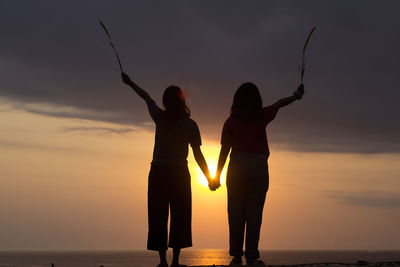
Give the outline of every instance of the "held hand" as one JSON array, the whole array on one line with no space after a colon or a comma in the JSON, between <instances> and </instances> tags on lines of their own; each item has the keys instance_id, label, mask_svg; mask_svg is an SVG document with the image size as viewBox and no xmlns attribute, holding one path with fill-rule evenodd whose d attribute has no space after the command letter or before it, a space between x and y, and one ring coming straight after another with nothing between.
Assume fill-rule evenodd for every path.
<instances>
[{"instance_id":1,"label":"held hand","mask_svg":"<svg viewBox=\"0 0 400 267\"><path fill-rule=\"evenodd\" d=\"M208 184L208 186L211 191L215 191L217 188L215 184L214 180L210 180Z\"/></svg>"},{"instance_id":2,"label":"held hand","mask_svg":"<svg viewBox=\"0 0 400 267\"><path fill-rule=\"evenodd\" d=\"M215 182L214 181L215 185L216 189L217 189L221 186L220 182L220 178L218 177L219 178L214 178Z\"/></svg>"},{"instance_id":3,"label":"held hand","mask_svg":"<svg viewBox=\"0 0 400 267\"><path fill-rule=\"evenodd\" d=\"M208 185L210 190L213 191L214 191L220 187L221 185L220 186L220 181L219 177L215 177L214 179L210 179L209 181L209 185Z\"/></svg>"},{"instance_id":4,"label":"held hand","mask_svg":"<svg viewBox=\"0 0 400 267\"><path fill-rule=\"evenodd\" d=\"M121 74L122 80L125 84L130 85L132 82L130 78L126 73L122 72Z\"/></svg>"},{"instance_id":5,"label":"held hand","mask_svg":"<svg viewBox=\"0 0 400 267\"><path fill-rule=\"evenodd\" d=\"M216 189L214 185L214 183L213 179L209 179L208 182L208 186L211 191L215 191Z\"/></svg>"}]
</instances>

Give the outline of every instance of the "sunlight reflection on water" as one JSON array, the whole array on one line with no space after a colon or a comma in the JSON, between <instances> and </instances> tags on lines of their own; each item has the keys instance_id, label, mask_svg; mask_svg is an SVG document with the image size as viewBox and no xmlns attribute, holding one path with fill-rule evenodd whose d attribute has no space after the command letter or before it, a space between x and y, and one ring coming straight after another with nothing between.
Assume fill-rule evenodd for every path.
<instances>
[{"instance_id":1,"label":"sunlight reflection on water","mask_svg":"<svg viewBox=\"0 0 400 267\"><path fill-rule=\"evenodd\" d=\"M191 251L185 255L185 254L184 250L181 257L183 263L189 265L225 265L229 264L230 260L230 258L229 253L225 250L212 249L209 249L205 250L195 250Z\"/></svg>"}]
</instances>

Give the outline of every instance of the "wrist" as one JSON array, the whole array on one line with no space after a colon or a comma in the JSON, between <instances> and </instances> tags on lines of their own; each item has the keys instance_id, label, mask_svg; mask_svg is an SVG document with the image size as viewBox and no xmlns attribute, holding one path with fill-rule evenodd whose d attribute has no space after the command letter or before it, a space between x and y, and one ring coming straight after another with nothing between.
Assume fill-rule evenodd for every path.
<instances>
[{"instance_id":1,"label":"wrist","mask_svg":"<svg viewBox=\"0 0 400 267\"><path fill-rule=\"evenodd\" d=\"M295 99L296 100L300 100L301 99L301 95L299 91L295 90L297 91L294 91L293 96Z\"/></svg>"}]
</instances>

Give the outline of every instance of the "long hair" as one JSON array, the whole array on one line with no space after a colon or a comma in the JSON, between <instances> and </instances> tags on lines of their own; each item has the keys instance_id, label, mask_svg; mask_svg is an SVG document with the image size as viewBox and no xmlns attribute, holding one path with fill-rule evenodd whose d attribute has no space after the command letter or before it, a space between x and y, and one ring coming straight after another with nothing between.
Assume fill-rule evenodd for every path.
<instances>
[{"instance_id":1,"label":"long hair","mask_svg":"<svg viewBox=\"0 0 400 267\"><path fill-rule=\"evenodd\" d=\"M185 99L183 92L179 87L175 86L170 86L164 91L163 98L163 104L165 108L166 112L167 119L174 121L177 120L184 118L190 117L190 109L186 106Z\"/></svg>"},{"instance_id":2,"label":"long hair","mask_svg":"<svg viewBox=\"0 0 400 267\"><path fill-rule=\"evenodd\" d=\"M262 117L263 112L262 105L262 101L261 96L257 87L254 83L246 82L239 87L236 92L234 96L233 103L231 109L231 116L242 121L249 122L256 120Z\"/></svg>"}]
</instances>

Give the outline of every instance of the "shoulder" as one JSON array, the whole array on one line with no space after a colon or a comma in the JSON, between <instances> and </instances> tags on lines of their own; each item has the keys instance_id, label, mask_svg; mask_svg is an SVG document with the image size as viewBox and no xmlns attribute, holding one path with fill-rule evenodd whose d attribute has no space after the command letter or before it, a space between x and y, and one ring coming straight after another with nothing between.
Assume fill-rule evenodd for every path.
<instances>
[{"instance_id":1,"label":"shoulder","mask_svg":"<svg viewBox=\"0 0 400 267\"><path fill-rule=\"evenodd\" d=\"M231 116L229 116L225 121L226 122L223 124L228 124L232 123L235 119Z\"/></svg>"},{"instance_id":2,"label":"shoulder","mask_svg":"<svg viewBox=\"0 0 400 267\"><path fill-rule=\"evenodd\" d=\"M150 98L146 99L146 103L151 114L154 115L159 115L165 112L161 109L152 98L148 97Z\"/></svg>"},{"instance_id":3,"label":"shoulder","mask_svg":"<svg viewBox=\"0 0 400 267\"><path fill-rule=\"evenodd\" d=\"M189 118L184 119L184 124L188 127L192 129L198 129L198 125L195 120L191 119L193 118L187 117Z\"/></svg>"},{"instance_id":4,"label":"shoulder","mask_svg":"<svg viewBox=\"0 0 400 267\"><path fill-rule=\"evenodd\" d=\"M191 119L193 118L188 117L184 120L188 121L186 122L193 125L197 125L198 124L194 121L196 120Z\"/></svg>"},{"instance_id":5,"label":"shoulder","mask_svg":"<svg viewBox=\"0 0 400 267\"><path fill-rule=\"evenodd\" d=\"M161 110L161 108L159 108L154 99L153 99L149 97L150 98L148 98L145 100L147 105L150 107L148 108L153 108L159 110Z\"/></svg>"},{"instance_id":6,"label":"shoulder","mask_svg":"<svg viewBox=\"0 0 400 267\"><path fill-rule=\"evenodd\" d=\"M231 116L229 117L225 120L225 122L223 128L224 131L230 130L235 124L236 119Z\"/></svg>"},{"instance_id":7,"label":"shoulder","mask_svg":"<svg viewBox=\"0 0 400 267\"><path fill-rule=\"evenodd\" d=\"M188 135L190 145L191 143L192 148L199 146L202 144L201 140L201 136L200 131L196 122L192 119L188 117L188 118L185 119L186 123L186 132Z\"/></svg>"},{"instance_id":8,"label":"shoulder","mask_svg":"<svg viewBox=\"0 0 400 267\"><path fill-rule=\"evenodd\" d=\"M197 125L197 124L192 118L188 117L186 118L185 118L182 120L185 124L190 125Z\"/></svg>"},{"instance_id":9,"label":"shoulder","mask_svg":"<svg viewBox=\"0 0 400 267\"><path fill-rule=\"evenodd\" d=\"M267 106L263 108L264 115L266 113L273 113L278 111L279 110L279 106L277 104L273 104L268 106Z\"/></svg>"},{"instance_id":10,"label":"shoulder","mask_svg":"<svg viewBox=\"0 0 400 267\"><path fill-rule=\"evenodd\" d=\"M155 101L151 98L150 97L146 99L146 103L151 117L156 124L156 125L162 123L164 120L165 115L165 111L158 107L158 106Z\"/></svg>"},{"instance_id":11,"label":"shoulder","mask_svg":"<svg viewBox=\"0 0 400 267\"><path fill-rule=\"evenodd\" d=\"M263 109L264 117L264 122L267 124L274 119L279 110L279 106L275 104L272 104L272 105L264 107Z\"/></svg>"},{"instance_id":12,"label":"shoulder","mask_svg":"<svg viewBox=\"0 0 400 267\"><path fill-rule=\"evenodd\" d=\"M225 121L224 126L230 126L235 125L238 121L238 120L231 116L229 116Z\"/></svg>"}]
</instances>

